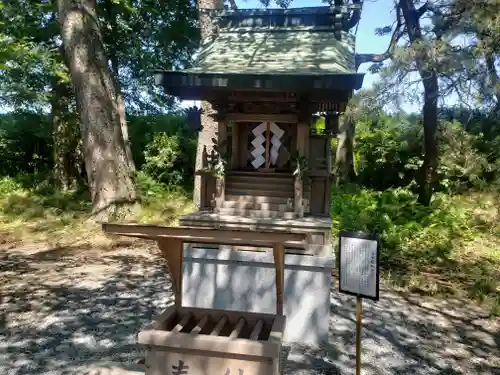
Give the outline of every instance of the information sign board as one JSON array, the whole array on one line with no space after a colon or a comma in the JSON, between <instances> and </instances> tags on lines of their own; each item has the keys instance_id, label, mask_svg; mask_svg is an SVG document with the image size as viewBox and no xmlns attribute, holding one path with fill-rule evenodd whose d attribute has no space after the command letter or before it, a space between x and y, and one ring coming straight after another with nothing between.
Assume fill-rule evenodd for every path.
<instances>
[{"instance_id":1,"label":"information sign board","mask_svg":"<svg viewBox=\"0 0 500 375\"><path fill-rule=\"evenodd\" d=\"M379 241L377 236L373 234L357 232L340 232L339 237L339 291L356 296L375 300L379 300Z\"/></svg>"}]
</instances>

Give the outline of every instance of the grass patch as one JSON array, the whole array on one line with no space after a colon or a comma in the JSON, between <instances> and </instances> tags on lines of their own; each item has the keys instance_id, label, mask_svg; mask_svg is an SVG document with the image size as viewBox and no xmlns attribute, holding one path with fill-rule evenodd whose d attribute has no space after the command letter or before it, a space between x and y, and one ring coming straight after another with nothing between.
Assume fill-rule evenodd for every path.
<instances>
[{"instance_id":1,"label":"grass patch","mask_svg":"<svg viewBox=\"0 0 500 375\"><path fill-rule=\"evenodd\" d=\"M415 195L405 189L392 189L381 192L353 186L332 190L332 212L334 236L341 230L357 230L380 233L382 242L381 264L384 278L388 284L397 289L435 295L466 297L488 305L494 315L500 316L500 209L500 203L497 195L483 193L451 196L437 194L430 207L424 207L418 204ZM39 182L34 188L11 178L2 178L0 182L0 242L5 246L14 247L23 244L38 244L52 248L71 246L95 246L104 247L133 242L104 235L99 225L89 220L91 209L89 195L86 190L63 192L55 191L47 182ZM194 209L190 192L158 183L140 172L137 177L137 184L142 203L130 222L175 225L180 215L190 212Z\"/></svg>"},{"instance_id":2,"label":"grass patch","mask_svg":"<svg viewBox=\"0 0 500 375\"><path fill-rule=\"evenodd\" d=\"M495 195L483 194L472 194L452 196L437 193L430 207L421 206L411 192L405 189L392 189L382 192L351 186L347 186L340 189L334 188L332 195L332 216L334 223L334 236L341 230L365 231L379 233L382 241L381 261L383 276L389 284L396 288L434 295L445 295L464 296L487 304L495 316L500 314L500 215L497 209L499 203Z\"/></svg>"},{"instance_id":3,"label":"grass patch","mask_svg":"<svg viewBox=\"0 0 500 375\"><path fill-rule=\"evenodd\" d=\"M56 191L48 183L43 182L34 187L29 188L11 178L3 178L0 182L0 243L10 246L38 243L51 247L82 245L95 245L102 246L114 244L115 240L103 234L99 225L89 220L92 209L88 190L81 190L64 192ZM144 175L139 174L137 180L138 189L141 196L141 206L129 220L134 222L170 225L175 224L180 215L192 211L193 207L190 194L179 188L173 188L156 182Z\"/></svg>"}]
</instances>

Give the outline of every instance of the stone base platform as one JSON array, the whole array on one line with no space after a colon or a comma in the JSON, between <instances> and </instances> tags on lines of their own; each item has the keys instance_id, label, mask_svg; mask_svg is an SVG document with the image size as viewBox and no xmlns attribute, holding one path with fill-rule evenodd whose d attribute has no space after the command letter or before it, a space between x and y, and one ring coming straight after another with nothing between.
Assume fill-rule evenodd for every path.
<instances>
[{"instance_id":1,"label":"stone base platform","mask_svg":"<svg viewBox=\"0 0 500 375\"><path fill-rule=\"evenodd\" d=\"M185 248L184 253L183 286L183 306L272 314L276 314L276 288L273 256L271 252L236 251L201 248ZM299 342L314 345L321 345L328 337L330 309L330 291L332 280L333 256L321 256L298 254L285 254L284 291L284 315L288 318L283 341L291 343Z\"/></svg>"}]
</instances>

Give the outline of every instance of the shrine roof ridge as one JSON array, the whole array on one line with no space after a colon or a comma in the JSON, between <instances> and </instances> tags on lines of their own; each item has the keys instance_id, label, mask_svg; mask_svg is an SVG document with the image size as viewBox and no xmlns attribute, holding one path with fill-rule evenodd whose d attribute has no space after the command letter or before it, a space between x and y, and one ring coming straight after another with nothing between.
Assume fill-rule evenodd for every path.
<instances>
[{"instance_id":1,"label":"shrine roof ridge","mask_svg":"<svg viewBox=\"0 0 500 375\"><path fill-rule=\"evenodd\" d=\"M339 13L337 7L319 7L283 9L233 10L216 11L217 16L212 18L212 22L218 25L216 32L203 42L194 62L190 67L177 71L155 72L157 84L162 84L169 94L185 99L204 96L210 90L254 89L283 90L306 92L313 90L352 90L361 88L364 74L357 73L355 61L355 35L349 31L349 14Z\"/></svg>"},{"instance_id":2,"label":"shrine roof ridge","mask_svg":"<svg viewBox=\"0 0 500 375\"><path fill-rule=\"evenodd\" d=\"M326 29L331 30L340 26L347 32L348 28L346 24L349 18L348 15L351 10L347 7L317 7L301 8L279 9L253 9L221 10L207 9L202 11L210 14L210 16L217 25L219 33L241 29L249 30L256 29L260 30L265 29L278 29L278 31L300 31L300 28Z\"/></svg>"},{"instance_id":3,"label":"shrine roof ridge","mask_svg":"<svg viewBox=\"0 0 500 375\"><path fill-rule=\"evenodd\" d=\"M309 15L330 14L343 13L350 10L359 8L359 5L353 4L355 5L330 6L308 7L286 8L251 8L229 9L210 9L202 8L198 10L203 13L210 13L222 17L235 17L245 16L247 17L256 16L289 15Z\"/></svg>"}]
</instances>

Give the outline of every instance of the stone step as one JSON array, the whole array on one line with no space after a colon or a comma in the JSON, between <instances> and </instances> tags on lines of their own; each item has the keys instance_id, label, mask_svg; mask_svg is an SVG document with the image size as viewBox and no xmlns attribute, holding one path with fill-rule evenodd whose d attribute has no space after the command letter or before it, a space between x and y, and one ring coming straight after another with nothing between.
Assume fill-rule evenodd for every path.
<instances>
[{"instance_id":1,"label":"stone step","mask_svg":"<svg viewBox=\"0 0 500 375\"><path fill-rule=\"evenodd\" d=\"M248 192L248 195L257 195L253 192L265 191L270 192L278 192L285 193L292 198L294 194L294 187L293 183L285 185L283 184L276 185L272 184L264 184L260 182L238 182L226 181L225 187L227 195L232 190L242 191L243 193ZM310 185L303 185L303 194L308 195L311 189ZM267 193L257 194L258 195L267 195ZM281 193L275 196L284 196ZM272 193L271 196L274 196Z\"/></svg>"},{"instance_id":2,"label":"stone step","mask_svg":"<svg viewBox=\"0 0 500 375\"><path fill-rule=\"evenodd\" d=\"M293 205L293 197L275 197L267 196L249 195L245 193L241 194L229 194L226 190L225 201L232 201L240 203L245 203L260 204L265 203L272 204L276 204Z\"/></svg>"},{"instance_id":3,"label":"stone step","mask_svg":"<svg viewBox=\"0 0 500 375\"><path fill-rule=\"evenodd\" d=\"M233 171L229 172L228 176L243 176L274 177L285 178L290 177L292 176L292 172L262 172L249 170L247 171Z\"/></svg>"},{"instance_id":4,"label":"stone step","mask_svg":"<svg viewBox=\"0 0 500 375\"><path fill-rule=\"evenodd\" d=\"M286 184L293 183L294 180L292 175L284 176L273 176L251 175L245 175L239 176L229 175L225 177L229 181L251 182L260 181L269 183Z\"/></svg>"},{"instance_id":5,"label":"stone step","mask_svg":"<svg viewBox=\"0 0 500 375\"><path fill-rule=\"evenodd\" d=\"M241 187L233 188L226 186L225 193L227 195L253 196L272 197L289 198L293 199L293 190L283 190L279 189L275 190L271 189L250 189ZM234 199L229 199L225 198L228 200L232 200Z\"/></svg>"},{"instance_id":6,"label":"stone step","mask_svg":"<svg viewBox=\"0 0 500 375\"><path fill-rule=\"evenodd\" d=\"M266 202L258 203L254 201L247 201L227 200L223 202L223 208L249 209L264 210L289 211L293 211L293 201L282 203L272 203Z\"/></svg>"},{"instance_id":7,"label":"stone step","mask_svg":"<svg viewBox=\"0 0 500 375\"><path fill-rule=\"evenodd\" d=\"M293 181L282 182L272 181L274 180L265 181L254 179L252 180L226 179L225 184L227 186L244 187L252 189L258 188L267 189L293 189L294 185Z\"/></svg>"},{"instance_id":8,"label":"stone step","mask_svg":"<svg viewBox=\"0 0 500 375\"><path fill-rule=\"evenodd\" d=\"M248 209L226 208L220 208L216 209L216 213L223 215L228 215L241 216L255 218L279 218L292 219L296 217L295 213L287 211L283 212L272 210L260 210Z\"/></svg>"},{"instance_id":9,"label":"stone step","mask_svg":"<svg viewBox=\"0 0 500 375\"><path fill-rule=\"evenodd\" d=\"M248 182L242 181L226 181L226 189L245 190L272 190L285 191L289 192L293 195L293 190L294 188L293 183L283 184L275 184L272 182L267 182L257 181L249 181Z\"/></svg>"}]
</instances>

